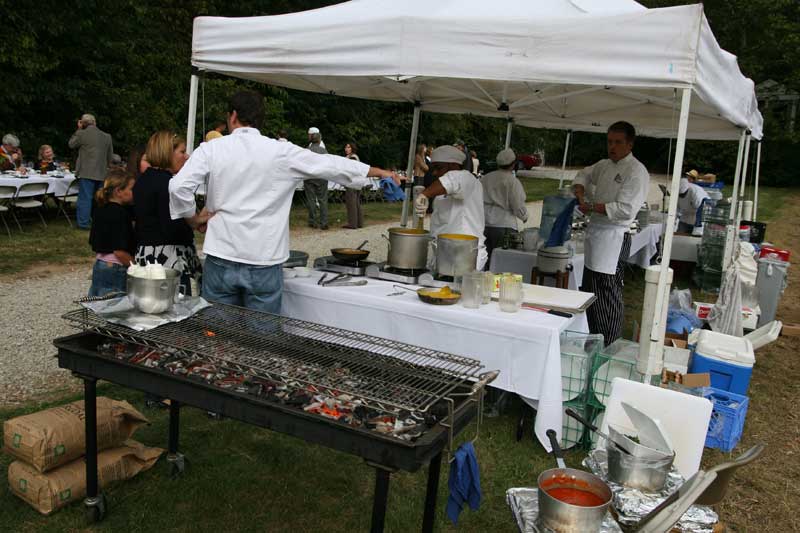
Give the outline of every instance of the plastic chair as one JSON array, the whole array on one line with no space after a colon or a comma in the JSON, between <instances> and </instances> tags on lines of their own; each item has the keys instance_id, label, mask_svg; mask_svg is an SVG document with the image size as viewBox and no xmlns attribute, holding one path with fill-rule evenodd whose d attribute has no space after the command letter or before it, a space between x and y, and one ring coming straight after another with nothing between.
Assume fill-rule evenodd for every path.
<instances>
[{"instance_id":1,"label":"plastic chair","mask_svg":"<svg viewBox=\"0 0 800 533\"><path fill-rule=\"evenodd\" d=\"M10 239L11 233L8 225L5 219L4 213L9 211L8 205L13 199L17 191L17 186L2 185L0 188L0 219L5 227Z\"/></svg>"},{"instance_id":2,"label":"plastic chair","mask_svg":"<svg viewBox=\"0 0 800 533\"><path fill-rule=\"evenodd\" d=\"M28 183L20 185L13 200L10 202L11 212L21 232L24 232L16 214L16 209L35 209L43 225L46 229L47 225L41 211L44 204L43 200L49 186L48 183ZM43 199L36 199L39 197Z\"/></svg>"},{"instance_id":3,"label":"plastic chair","mask_svg":"<svg viewBox=\"0 0 800 533\"><path fill-rule=\"evenodd\" d=\"M74 178L70 182L64 194L60 197L56 197L57 202L58 204L59 212L63 213L71 227L73 227L72 222L66 210L67 205L73 205L77 204L79 191L79 185L78 178Z\"/></svg>"}]
</instances>

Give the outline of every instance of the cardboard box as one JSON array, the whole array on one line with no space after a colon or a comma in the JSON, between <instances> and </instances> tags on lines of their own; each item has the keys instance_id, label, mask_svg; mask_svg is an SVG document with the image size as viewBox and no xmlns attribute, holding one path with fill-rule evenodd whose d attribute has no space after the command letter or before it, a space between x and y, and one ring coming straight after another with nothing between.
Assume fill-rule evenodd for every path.
<instances>
[{"instance_id":1,"label":"cardboard box","mask_svg":"<svg viewBox=\"0 0 800 533\"><path fill-rule=\"evenodd\" d=\"M691 353L687 346L687 341L679 339L665 339L664 357L664 361L663 365L666 370L674 373L685 374L688 372L689 361Z\"/></svg>"},{"instance_id":2,"label":"cardboard box","mask_svg":"<svg viewBox=\"0 0 800 533\"><path fill-rule=\"evenodd\" d=\"M708 387L710 386L710 373L704 373L686 374L671 371L665 368L662 372L662 377L661 381L662 387L666 388L668 383L672 382L680 384L687 388Z\"/></svg>"},{"instance_id":3,"label":"cardboard box","mask_svg":"<svg viewBox=\"0 0 800 533\"><path fill-rule=\"evenodd\" d=\"M86 494L86 470L85 461L81 458L43 474L32 466L21 461L15 461L8 467L8 481L11 491L46 516L72 502L83 499ZM123 446L101 451L97 457L99 487L103 488L113 482L128 479L152 467L164 450L159 448L151 448L132 440L127 440Z\"/></svg>"},{"instance_id":4,"label":"cardboard box","mask_svg":"<svg viewBox=\"0 0 800 533\"><path fill-rule=\"evenodd\" d=\"M781 330L781 336L800 336L800 324L794 323L784 323Z\"/></svg>"},{"instance_id":5,"label":"cardboard box","mask_svg":"<svg viewBox=\"0 0 800 533\"><path fill-rule=\"evenodd\" d=\"M82 400L34 413L14 418L4 422L4 451L9 454L33 467L40 472L45 472L85 455L85 415L84 404ZM96 401L97 419L97 440L98 450L118 446L133 435L137 428L150 422L128 402L112 400L106 397L98 397Z\"/></svg>"}]
</instances>

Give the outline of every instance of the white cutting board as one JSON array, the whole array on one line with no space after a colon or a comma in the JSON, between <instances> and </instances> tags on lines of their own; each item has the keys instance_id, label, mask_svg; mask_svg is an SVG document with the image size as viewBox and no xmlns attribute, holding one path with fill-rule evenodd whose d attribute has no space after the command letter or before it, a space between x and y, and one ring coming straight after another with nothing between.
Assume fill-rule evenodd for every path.
<instances>
[{"instance_id":1,"label":"white cutting board","mask_svg":"<svg viewBox=\"0 0 800 533\"><path fill-rule=\"evenodd\" d=\"M708 399L620 378L613 378L612 387L601 429L607 433L609 422L635 433L635 428L621 405L623 401L635 407L652 418L657 419L668 434L676 453L675 466L686 479L699 470L707 431L712 411L712 403Z\"/></svg>"},{"instance_id":2,"label":"white cutting board","mask_svg":"<svg viewBox=\"0 0 800 533\"><path fill-rule=\"evenodd\" d=\"M555 308L561 310L575 312L581 312L583 307L594 295L593 293L583 292L546 286L523 283L523 303L549 308ZM499 291L494 291L491 298L498 299L499 295Z\"/></svg>"}]
</instances>

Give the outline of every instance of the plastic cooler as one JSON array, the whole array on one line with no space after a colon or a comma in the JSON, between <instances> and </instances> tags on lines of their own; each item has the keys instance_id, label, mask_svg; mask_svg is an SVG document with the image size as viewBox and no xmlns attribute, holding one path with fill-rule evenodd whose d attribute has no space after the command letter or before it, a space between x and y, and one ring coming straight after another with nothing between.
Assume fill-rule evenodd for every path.
<instances>
[{"instance_id":1,"label":"plastic cooler","mask_svg":"<svg viewBox=\"0 0 800 533\"><path fill-rule=\"evenodd\" d=\"M749 339L718 333L708 330L699 330L691 340L693 347L692 361L689 369L690 373L709 373L712 387L719 390L729 391L737 394L746 395L749 385L755 360L753 345Z\"/></svg>"}]
</instances>

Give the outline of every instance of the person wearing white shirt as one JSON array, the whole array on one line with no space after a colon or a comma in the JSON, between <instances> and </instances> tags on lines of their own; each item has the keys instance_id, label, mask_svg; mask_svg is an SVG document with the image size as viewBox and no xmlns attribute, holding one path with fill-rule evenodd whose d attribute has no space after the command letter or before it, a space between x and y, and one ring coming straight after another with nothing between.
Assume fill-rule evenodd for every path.
<instances>
[{"instance_id":1,"label":"person wearing white shirt","mask_svg":"<svg viewBox=\"0 0 800 533\"><path fill-rule=\"evenodd\" d=\"M698 212L704 201L709 198L705 190L694 182L700 174L695 170L690 170L680 181L678 204L679 219L678 232L681 233L691 234L702 231L702 220L701 216Z\"/></svg>"},{"instance_id":2,"label":"person wearing white shirt","mask_svg":"<svg viewBox=\"0 0 800 533\"><path fill-rule=\"evenodd\" d=\"M528 214L525 204L526 196L524 188L512 171L516 158L516 154L510 147L498 152L496 160L499 169L485 175L481 180L483 191L483 200L485 220L485 241L487 252L487 265L491 260L492 250L499 245L507 233L513 233L517 231L517 219L527 222Z\"/></svg>"},{"instance_id":3,"label":"person wearing white shirt","mask_svg":"<svg viewBox=\"0 0 800 533\"><path fill-rule=\"evenodd\" d=\"M281 265L289 258L289 216L293 194L298 181L312 176L334 181L348 187L362 187L370 183L368 176L389 177L399 183L400 179L395 173L334 155L321 155L287 142L281 142L261 135L258 128L264 114L262 96L248 91L235 93L230 101L227 121L230 135L201 144L169 184L171 219L184 218L193 228L206 233L203 249L206 255L202 291L202 296L209 301L231 304L273 313L280 313L283 282ZM206 208L196 213L195 190L206 181L207 185Z\"/></svg>"},{"instance_id":4,"label":"person wearing white shirt","mask_svg":"<svg viewBox=\"0 0 800 533\"><path fill-rule=\"evenodd\" d=\"M440 197L436 201L436 208L431 216L430 231L433 237L445 233L466 234L479 238L479 246L476 269L482 270L487 261L484 232L485 224L483 204L483 189L480 181L470 172L462 169L467 154L453 146L441 146L432 151L431 174L437 179L417 196L414 202L415 212L424 217L431 198Z\"/></svg>"},{"instance_id":5,"label":"person wearing white shirt","mask_svg":"<svg viewBox=\"0 0 800 533\"><path fill-rule=\"evenodd\" d=\"M623 293L624 275L624 263L630 253L630 241L629 228L646 198L649 182L649 175L645 167L632 154L635 137L635 128L627 122L617 122L610 126L607 133L608 158L580 171L574 181L573 187L581 212L589 217L585 242L585 263L582 290L596 294L597 300L587 311L590 333L603 333L606 346L621 336L624 311Z\"/></svg>"}]
</instances>

